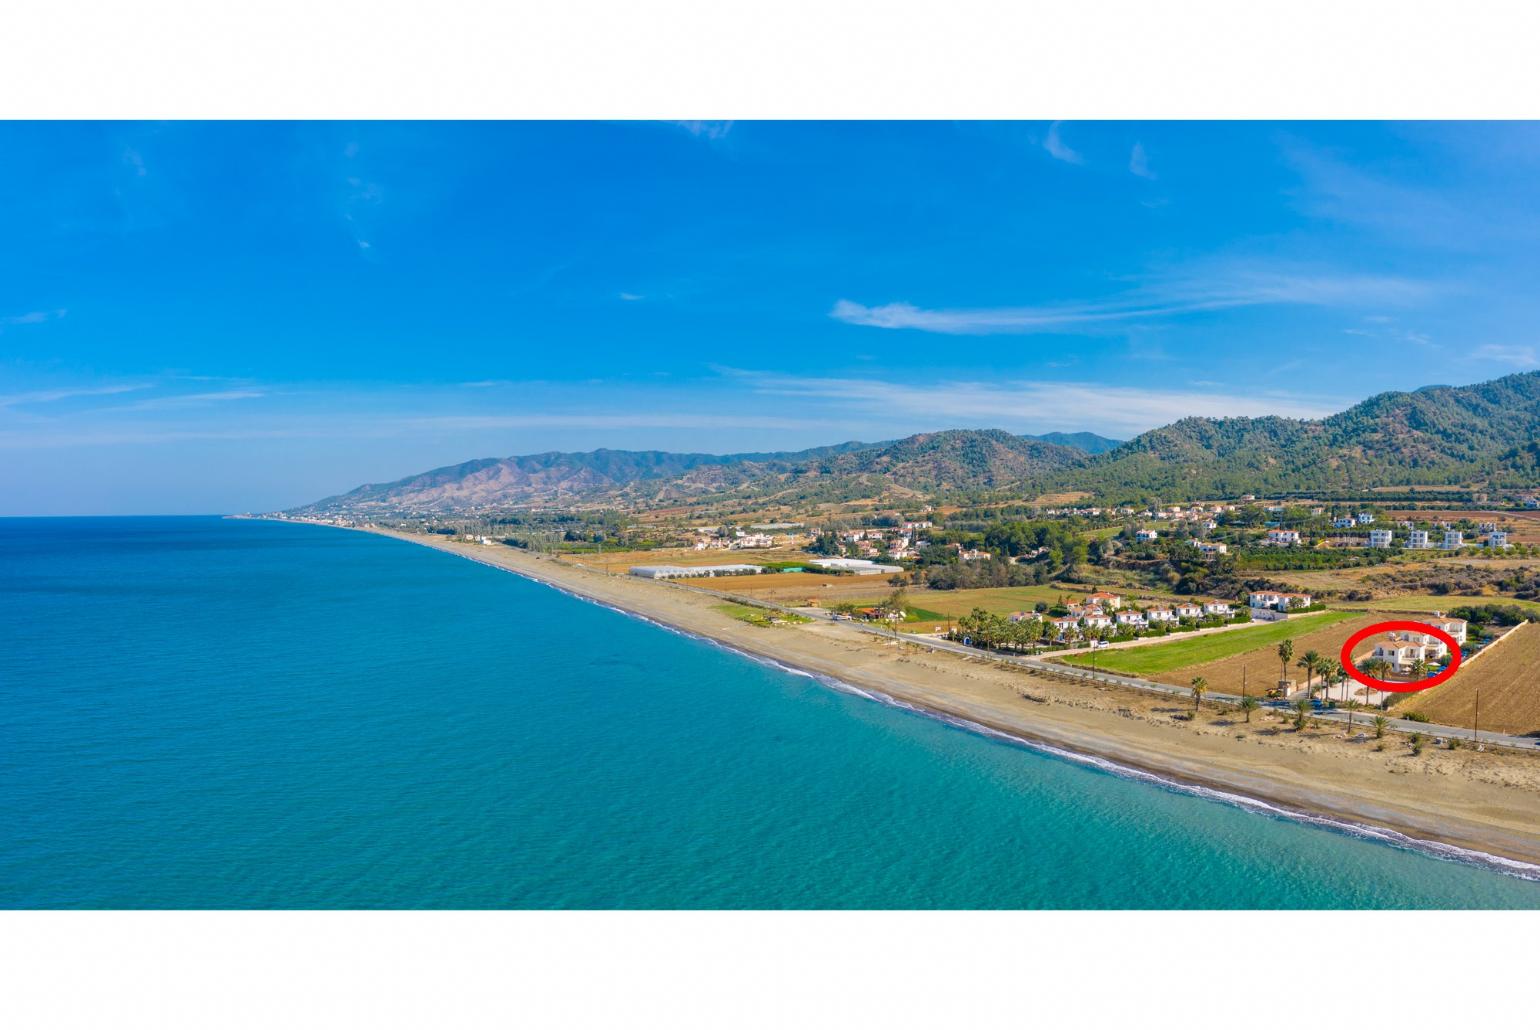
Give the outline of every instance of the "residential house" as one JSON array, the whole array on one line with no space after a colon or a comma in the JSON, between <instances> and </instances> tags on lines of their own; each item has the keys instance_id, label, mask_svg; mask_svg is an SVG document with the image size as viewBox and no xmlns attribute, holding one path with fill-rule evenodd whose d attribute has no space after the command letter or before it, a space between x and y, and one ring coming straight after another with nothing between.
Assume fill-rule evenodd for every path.
<instances>
[{"instance_id":1,"label":"residential house","mask_svg":"<svg viewBox=\"0 0 1540 1030\"><path fill-rule=\"evenodd\" d=\"M1340 517L1333 520L1333 527L1339 529L1355 528L1358 523L1356 519L1352 517Z\"/></svg>"},{"instance_id":2,"label":"residential house","mask_svg":"<svg viewBox=\"0 0 1540 1030\"><path fill-rule=\"evenodd\" d=\"M1148 622L1153 623L1166 623L1176 621L1178 617L1171 608L1159 607L1152 607L1145 610L1144 614Z\"/></svg>"},{"instance_id":3,"label":"residential house","mask_svg":"<svg viewBox=\"0 0 1540 1030\"><path fill-rule=\"evenodd\" d=\"M1357 522L1361 525L1368 525L1375 523L1375 517L1373 513L1367 512L1360 512L1356 514Z\"/></svg>"},{"instance_id":4,"label":"residential house","mask_svg":"<svg viewBox=\"0 0 1540 1030\"><path fill-rule=\"evenodd\" d=\"M1249 596L1249 605L1253 608L1264 608L1280 611L1309 606L1312 601L1311 595L1276 591L1254 591Z\"/></svg>"},{"instance_id":5,"label":"residential house","mask_svg":"<svg viewBox=\"0 0 1540 1030\"><path fill-rule=\"evenodd\" d=\"M1407 533L1407 541L1405 545L1406 549L1425 549L1430 547L1428 531L1413 529Z\"/></svg>"},{"instance_id":6,"label":"residential house","mask_svg":"<svg viewBox=\"0 0 1540 1030\"><path fill-rule=\"evenodd\" d=\"M1458 530L1450 529L1445 532L1441 547L1449 550L1458 549L1464 546L1463 532Z\"/></svg>"},{"instance_id":7,"label":"residential house","mask_svg":"<svg viewBox=\"0 0 1540 1030\"><path fill-rule=\"evenodd\" d=\"M774 543L772 536L764 533L747 533L736 536L731 545L732 549L760 549L773 547Z\"/></svg>"},{"instance_id":8,"label":"residential house","mask_svg":"<svg viewBox=\"0 0 1540 1030\"><path fill-rule=\"evenodd\" d=\"M1201 541L1195 541L1195 546L1204 557L1214 557L1227 553L1228 549L1226 544L1217 542Z\"/></svg>"},{"instance_id":9,"label":"residential house","mask_svg":"<svg viewBox=\"0 0 1540 1030\"><path fill-rule=\"evenodd\" d=\"M1114 612L1122 606L1122 597L1112 592L1099 591L1086 596L1086 603L1098 606Z\"/></svg>"},{"instance_id":10,"label":"residential house","mask_svg":"<svg viewBox=\"0 0 1540 1030\"><path fill-rule=\"evenodd\" d=\"M1218 615L1227 618L1231 617L1233 613L1231 605L1227 602L1221 601L1205 601L1202 606L1202 610L1205 615Z\"/></svg>"},{"instance_id":11,"label":"residential house","mask_svg":"<svg viewBox=\"0 0 1540 1030\"><path fill-rule=\"evenodd\" d=\"M1082 616L1082 620L1086 627L1092 629L1102 629L1111 628L1114 624L1114 618L1094 608Z\"/></svg>"},{"instance_id":12,"label":"residential house","mask_svg":"<svg viewBox=\"0 0 1540 1030\"><path fill-rule=\"evenodd\" d=\"M1498 549L1504 549L1509 547L1507 531L1493 531L1488 534L1486 547Z\"/></svg>"},{"instance_id":13,"label":"residential house","mask_svg":"<svg viewBox=\"0 0 1540 1030\"><path fill-rule=\"evenodd\" d=\"M1144 628L1148 625L1143 614L1139 612L1130 610L1116 612L1116 621L1118 625L1139 628Z\"/></svg>"},{"instance_id":14,"label":"residential house","mask_svg":"<svg viewBox=\"0 0 1540 1030\"><path fill-rule=\"evenodd\" d=\"M990 552L974 549L960 550L959 557L961 561L970 561L989 560L992 556Z\"/></svg>"},{"instance_id":15,"label":"residential house","mask_svg":"<svg viewBox=\"0 0 1540 1030\"><path fill-rule=\"evenodd\" d=\"M1369 546L1372 548L1388 548L1392 546L1393 540L1393 531L1384 529L1376 529L1370 531L1368 535Z\"/></svg>"},{"instance_id":16,"label":"residential house","mask_svg":"<svg viewBox=\"0 0 1540 1030\"><path fill-rule=\"evenodd\" d=\"M1201 618L1203 614L1203 610L1201 606L1197 604L1189 602L1183 602L1175 606L1174 610L1177 617L1183 619L1194 619Z\"/></svg>"},{"instance_id":17,"label":"residential house","mask_svg":"<svg viewBox=\"0 0 1540 1030\"><path fill-rule=\"evenodd\" d=\"M1270 529L1267 534L1267 543L1272 546L1295 546L1300 545L1301 541L1300 533L1296 530L1282 529Z\"/></svg>"},{"instance_id":18,"label":"residential house","mask_svg":"<svg viewBox=\"0 0 1540 1030\"><path fill-rule=\"evenodd\" d=\"M1388 661L1395 672L1402 675L1410 674L1414 663L1420 659L1431 666L1449 654L1449 648L1442 640L1430 634L1410 632L1406 633L1390 633L1388 641L1376 645L1370 657Z\"/></svg>"},{"instance_id":19,"label":"residential house","mask_svg":"<svg viewBox=\"0 0 1540 1030\"><path fill-rule=\"evenodd\" d=\"M1151 529L1140 529L1136 531L1136 540L1142 542L1149 542L1157 540L1159 536L1158 531Z\"/></svg>"},{"instance_id":20,"label":"residential house","mask_svg":"<svg viewBox=\"0 0 1540 1030\"><path fill-rule=\"evenodd\" d=\"M1052 617L1047 620L1047 625L1052 631L1056 640L1066 640L1080 635L1080 620L1072 616Z\"/></svg>"}]
</instances>

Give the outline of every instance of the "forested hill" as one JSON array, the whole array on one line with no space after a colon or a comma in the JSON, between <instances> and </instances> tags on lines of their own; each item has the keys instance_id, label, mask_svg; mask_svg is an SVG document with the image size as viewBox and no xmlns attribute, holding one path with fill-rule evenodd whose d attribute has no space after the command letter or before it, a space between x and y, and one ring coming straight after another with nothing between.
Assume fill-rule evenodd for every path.
<instances>
[{"instance_id":1,"label":"forested hill","mask_svg":"<svg viewBox=\"0 0 1540 1030\"><path fill-rule=\"evenodd\" d=\"M825 498L855 498L896 491L912 494L993 491L1014 488L1089 460L1087 450L994 430L969 431L953 430L875 444L853 442L801 451L723 455L607 450L579 453L552 452L499 459L487 458L441 468L384 484L370 484L297 510L303 513L337 510L368 512L467 510L501 505L612 502L635 504L661 503L724 494L763 496L782 491ZM1091 445L1114 443L1087 433Z\"/></svg>"},{"instance_id":2,"label":"forested hill","mask_svg":"<svg viewBox=\"0 0 1540 1030\"><path fill-rule=\"evenodd\" d=\"M1466 387L1429 386L1413 392L1385 392L1326 419L1242 418L1188 418L1141 435L1060 478L1057 485L1086 489L1106 498L1153 496L1176 499L1285 491L1353 490L1379 486L1476 483L1498 486L1522 486L1534 483L1540 458L1540 373L1524 373Z\"/></svg>"},{"instance_id":3,"label":"forested hill","mask_svg":"<svg viewBox=\"0 0 1540 1030\"><path fill-rule=\"evenodd\" d=\"M949 430L875 444L852 442L802 451L725 455L606 450L481 459L382 484L365 486L298 511L449 511L522 504L606 503L648 505L711 497L773 498L795 504L894 495L910 498L985 496L1028 498L1051 492L1080 491L1106 502L1233 497L1249 493L1358 491L1382 486L1467 484L1502 488L1540 486L1540 373L1524 373L1466 387L1431 386L1412 392L1386 392L1324 419L1248 418L1186 418L1120 444L1092 434L1015 435L999 430Z\"/></svg>"}]
</instances>

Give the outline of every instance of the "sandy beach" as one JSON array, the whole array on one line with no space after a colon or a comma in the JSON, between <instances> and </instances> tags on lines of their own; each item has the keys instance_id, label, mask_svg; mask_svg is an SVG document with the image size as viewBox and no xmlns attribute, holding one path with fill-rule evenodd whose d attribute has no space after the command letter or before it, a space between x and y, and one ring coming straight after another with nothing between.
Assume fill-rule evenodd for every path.
<instances>
[{"instance_id":1,"label":"sandy beach","mask_svg":"<svg viewBox=\"0 0 1540 1030\"><path fill-rule=\"evenodd\" d=\"M1024 740L1106 760L1170 780L1271 804L1294 813L1387 830L1417 839L1540 866L1540 755L1428 748L1414 757L1405 736L1388 733L1384 740L1351 741L1339 727L1316 727L1297 733L1282 716L1258 710L1248 724L1241 713L1207 705L1190 721L1191 703L1121 688L1070 682L993 662L938 653L863 632L847 624L824 622L766 627L749 624L719 610L723 599L695 587L604 573L506 547L460 543L443 538L371 528L372 532L494 565L766 659L843 682L933 714L968 721Z\"/></svg>"}]
</instances>

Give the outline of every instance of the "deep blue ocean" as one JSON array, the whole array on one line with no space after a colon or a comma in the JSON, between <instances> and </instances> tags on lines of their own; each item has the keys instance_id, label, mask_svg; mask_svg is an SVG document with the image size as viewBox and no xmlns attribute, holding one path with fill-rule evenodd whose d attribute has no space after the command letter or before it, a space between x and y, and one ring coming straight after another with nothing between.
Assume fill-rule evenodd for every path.
<instances>
[{"instance_id":1,"label":"deep blue ocean","mask_svg":"<svg viewBox=\"0 0 1540 1030\"><path fill-rule=\"evenodd\" d=\"M11 908L793 908L1540 907L1540 883L1139 781L958 728L764 664L476 563L400 541L326 528L212 518L0 519L0 906Z\"/></svg>"}]
</instances>

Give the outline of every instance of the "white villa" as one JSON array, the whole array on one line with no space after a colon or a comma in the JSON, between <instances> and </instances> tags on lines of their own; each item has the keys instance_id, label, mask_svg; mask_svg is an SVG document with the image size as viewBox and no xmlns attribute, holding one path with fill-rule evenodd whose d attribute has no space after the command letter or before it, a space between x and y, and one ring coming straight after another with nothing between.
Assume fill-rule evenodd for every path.
<instances>
[{"instance_id":1,"label":"white villa","mask_svg":"<svg viewBox=\"0 0 1540 1030\"><path fill-rule=\"evenodd\" d=\"M748 533L739 535L731 542L731 549L759 549L770 548L774 546L774 540L770 534L762 533Z\"/></svg>"},{"instance_id":2,"label":"white villa","mask_svg":"<svg viewBox=\"0 0 1540 1030\"><path fill-rule=\"evenodd\" d=\"M1368 525L1374 523L1375 517L1371 512L1359 512L1356 516L1357 522L1361 525Z\"/></svg>"},{"instance_id":3,"label":"white villa","mask_svg":"<svg viewBox=\"0 0 1540 1030\"><path fill-rule=\"evenodd\" d=\"M1142 627L1148 626L1146 620L1143 614L1135 611L1119 611L1116 616L1116 620L1119 625Z\"/></svg>"},{"instance_id":4,"label":"white villa","mask_svg":"<svg viewBox=\"0 0 1540 1030\"><path fill-rule=\"evenodd\" d=\"M1175 606L1175 613L1178 618L1200 618L1203 613L1203 608L1196 604L1189 602L1184 602Z\"/></svg>"},{"instance_id":5,"label":"white villa","mask_svg":"<svg viewBox=\"0 0 1540 1030\"><path fill-rule=\"evenodd\" d=\"M1162 607L1154 608L1153 607L1145 610L1144 614L1147 620L1152 623L1161 622L1173 622L1177 620L1177 616L1171 609Z\"/></svg>"},{"instance_id":6,"label":"white villa","mask_svg":"<svg viewBox=\"0 0 1540 1030\"><path fill-rule=\"evenodd\" d=\"M1441 545L1442 549L1458 549L1464 546L1463 531L1451 529L1446 531Z\"/></svg>"},{"instance_id":7,"label":"white villa","mask_svg":"<svg viewBox=\"0 0 1540 1030\"><path fill-rule=\"evenodd\" d=\"M1231 606L1228 602L1218 601L1208 601L1203 604L1202 609L1204 614L1213 615L1220 615L1225 617L1229 617L1233 614Z\"/></svg>"},{"instance_id":8,"label":"white villa","mask_svg":"<svg viewBox=\"0 0 1540 1030\"><path fill-rule=\"evenodd\" d=\"M1506 548L1510 546L1507 532L1494 530L1489 533L1486 545L1490 548Z\"/></svg>"},{"instance_id":9,"label":"white villa","mask_svg":"<svg viewBox=\"0 0 1540 1030\"><path fill-rule=\"evenodd\" d=\"M1256 591L1249 595L1249 607L1286 611L1292 608L1304 607L1310 605L1312 600L1311 595L1287 592L1269 591Z\"/></svg>"},{"instance_id":10,"label":"white villa","mask_svg":"<svg viewBox=\"0 0 1540 1030\"><path fill-rule=\"evenodd\" d=\"M1085 600L1087 604L1096 605L1114 611L1120 608L1122 604L1122 597L1114 593L1103 591L1098 591L1087 596Z\"/></svg>"},{"instance_id":11,"label":"white villa","mask_svg":"<svg viewBox=\"0 0 1540 1030\"><path fill-rule=\"evenodd\" d=\"M1301 542L1300 534L1298 530L1272 529L1267 531L1267 544L1275 546L1298 546Z\"/></svg>"},{"instance_id":12,"label":"white villa","mask_svg":"<svg viewBox=\"0 0 1540 1030\"><path fill-rule=\"evenodd\" d=\"M1414 662L1420 659L1430 664L1437 662L1449 653L1449 648L1444 642L1429 634L1409 633L1391 633L1389 641L1376 645L1370 657L1387 661L1396 673L1404 675L1411 673Z\"/></svg>"},{"instance_id":13,"label":"white villa","mask_svg":"<svg viewBox=\"0 0 1540 1030\"><path fill-rule=\"evenodd\" d=\"M1113 626L1113 618L1098 610L1094 609L1081 616L1087 628L1109 628Z\"/></svg>"},{"instance_id":14,"label":"white villa","mask_svg":"<svg viewBox=\"0 0 1540 1030\"><path fill-rule=\"evenodd\" d=\"M1149 542L1157 540L1159 536L1158 531L1150 529L1140 529L1136 531L1136 540L1142 542Z\"/></svg>"},{"instance_id":15,"label":"white villa","mask_svg":"<svg viewBox=\"0 0 1540 1030\"><path fill-rule=\"evenodd\" d=\"M1408 531L1405 548L1410 549L1425 549L1431 546L1429 542L1428 531L1413 529Z\"/></svg>"},{"instance_id":16,"label":"white villa","mask_svg":"<svg viewBox=\"0 0 1540 1030\"><path fill-rule=\"evenodd\" d=\"M1333 520L1333 527L1338 529L1353 528L1358 525L1358 519L1351 517L1340 517Z\"/></svg>"},{"instance_id":17,"label":"white villa","mask_svg":"<svg viewBox=\"0 0 1540 1030\"><path fill-rule=\"evenodd\" d=\"M1225 543L1202 541L1194 541L1195 546L1201 554L1207 557L1213 557L1218 555L1227 554L1228 548Z\"/></svg>"},{"instance_id":18,"label":"white villa","mask_svg":"<svg viewBox=\"0 0 1540 1030\"><path fill-rule=\"evenodd\" d=\"M1374 548L1388 548L1392 546L1393 540L1393 531L1386 529L1376 529L1370 531L1368 535L1369 547Z\"/></svg>"}]
</instances>

